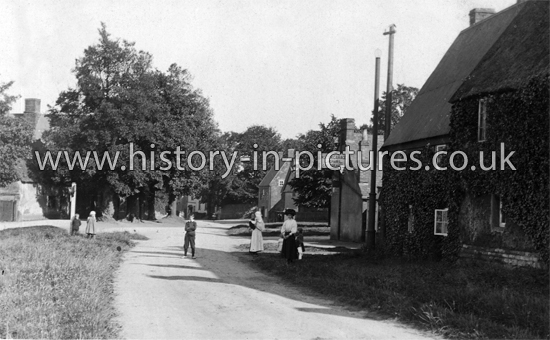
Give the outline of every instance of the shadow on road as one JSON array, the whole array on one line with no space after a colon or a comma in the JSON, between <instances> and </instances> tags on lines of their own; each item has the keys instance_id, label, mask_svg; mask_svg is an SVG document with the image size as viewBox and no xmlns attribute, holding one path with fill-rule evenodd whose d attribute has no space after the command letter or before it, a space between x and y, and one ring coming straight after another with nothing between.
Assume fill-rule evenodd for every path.
<instances>
[{"instance_id":1,"label":"shadow on road","mask_svg":"<svg viewBox=\"0 0 550 340\"><path fill-rule=\"evenodd\" d=\"M319 294L314 294L305 288L292 285L279 278L262 273L250 267L250 261L261 261L262 257L270 254L251 255L247 253L234 251L230 252L201 248L196 248L197 259L181 258L182 265L166 265L147 263L142 265L180 269L184 272L189 272L189 270L199 270L204 273L211 272L209 276L198 276L196 271L191 275L145 275L151 278L162 280L196 281L212 283L219 283L237 285L294 300L314 305L314 307L300 307L295 309L305 313L314 313L327 314L362 319L384 320L389 318L365 311L353 312L343 306L326 300ZM181 254L181 247L171 246L158 251L134 251L138 253L151 254L150 256L157 255L161 257L171 258L179 254L171 251L177 249ZM306 265L306 263L294 263L294 265Z\"/></svg>"}]
</instances>

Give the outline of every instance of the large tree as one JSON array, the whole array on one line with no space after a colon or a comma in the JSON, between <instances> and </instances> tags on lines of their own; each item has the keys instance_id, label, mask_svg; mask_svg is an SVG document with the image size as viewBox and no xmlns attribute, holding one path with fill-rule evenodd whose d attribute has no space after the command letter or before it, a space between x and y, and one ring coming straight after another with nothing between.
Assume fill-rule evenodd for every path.
<instances>
[{"instance_id":1,"label":"large tree","mask_svg":"<svg viewBox=\"0 0 550 340\"><path fill-rule=\"evenodd\" d=\"M50 111L51 129L45 136L47 150L68 150L71 155L75 152L96 151L102 158L106 151L113 159L118 152L117 168L110 170L106 161L103 167L91 157L85 171L72 171L63 157L58 170L50 170L50 179L61 184L76 181L81 189L95 197L128 197L129 208L135 207L136 198L140 200L137 206L141 209L141 201L148 197L147 208L151 217L154 206L153 199L155 191L163 189L174 203L176 196L192 194L199 191L203 171L188 171L188 166L183 170L176 168L178 161L174 152L178 147L185 152L208 149L208 141L216 128L207 100L191 86L189 72L173 64L165 74L152 68L152 56L148 53L136 50L133 43L112 38L102 24L99 42L84 51L84 56L78 59L74 72L77 79L77 87L61 93L55 107ZM159 154L168 150L171 165L161 161ZM147 159L144 167L140 156L131 158L131 151L144 153ZM105 211L110 204L102 201L100 210ZM186 153L179 161L181 165L186 166ZM151 153L155 155L151 169ZM130 211L141 215L141 211Z\"/></svg>"},{"instance_id":2,"label":"large tree","mask_svg":"<svg viewBox=\"0 0 550 340\"><path fill-rule=\"evenodd\" d=\"M32 139L32 132L31 123L25 120L8 116L12 104L17 100L18 96L9 95L7 92L14 82L12 81L5 83L0 83L0 176L0 188L20 179L18 167L20 167L23 160L30 157L30 146Z\"/></svg>"},{"instance_id":3,"label":"large tree","mask_svg":"<svg viewBox=\"0 0 550 340\"><path fill-rule=\"evenodd\" d=\"M418 93L419 89L414 87L410 87L403 84L398 84L396 88L392 90L391 126L390 131L399 121L406 112L408 108ZM384 134L387 95L384 90L382 97L379 101L379 113L378 126L379 134ZM369 132L372 132L372 128L374 121L374 117L371 117L371 124L368 128Z\"/></svg>"}]
</instances>

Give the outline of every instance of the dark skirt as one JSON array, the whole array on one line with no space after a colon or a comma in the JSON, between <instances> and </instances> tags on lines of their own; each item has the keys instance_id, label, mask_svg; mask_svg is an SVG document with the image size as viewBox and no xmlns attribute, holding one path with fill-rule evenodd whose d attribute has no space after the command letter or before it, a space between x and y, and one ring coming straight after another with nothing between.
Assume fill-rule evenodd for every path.
<instances>
[{"instance_id":1,"label":"dark skirt","mask_svg":"<svg viewBox=\"0 0 550 340\"><path fill-rule=\"evenodd\" d=\"M292 261L298 258L298 252L295 237L296 236L292 235L291 236L284 239L281 253L283 258L284 256L288 261Z\"/></svg>"}]
</instances>

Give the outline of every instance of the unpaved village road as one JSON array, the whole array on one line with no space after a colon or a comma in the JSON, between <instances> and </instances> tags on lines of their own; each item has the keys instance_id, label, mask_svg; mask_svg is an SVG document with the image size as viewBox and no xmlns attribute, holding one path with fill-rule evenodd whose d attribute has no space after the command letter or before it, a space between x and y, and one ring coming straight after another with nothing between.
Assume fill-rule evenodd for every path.
<instances>
[{"instance_id":1,"label":"unpaved village road","mask_svg":"<svg viewBox=\"0 0 550 340\"><path fill-rule=\"evenodd\" d=\"M376 320L358 312L351 312L320 298L308 296L298 289L284 284L277 278L266 275L252 269L241 258L246 255L236 253L235 245L245 243L248 239L225 236L229 225L199 221L196 238L198 259L182 258L183 225L169 224L126 224L125 231L133 228L150 239L146 241L141 241L124 256L124 261L116 275L115 284L115 305L120 315L117 320L123 327L121 337L129 339L422 339L435 338L393 322ZM254 261L262 261L260 256Z\"/></svg>"}]
</instances>

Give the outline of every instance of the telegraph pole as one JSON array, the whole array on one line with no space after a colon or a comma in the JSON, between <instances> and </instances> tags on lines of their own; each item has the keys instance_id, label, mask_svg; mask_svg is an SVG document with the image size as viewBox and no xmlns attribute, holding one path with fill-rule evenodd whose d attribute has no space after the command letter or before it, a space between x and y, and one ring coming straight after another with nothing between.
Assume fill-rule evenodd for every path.
<instances>
[{"instance_id":1,"label":"telegraph pole","mask_svg":"<svg viewBox=\"0 0 550 340\"><path fill-rule=\"evenodd\" d=\"M378 124L379 102L379 89L380 67L380 61L381 51L377 49L375 53L375 89L373 117L373 126L372 143L373 157L370 166L372 166L371 175L369 199L368 218L368 224L366 234L366 247L368 251L373 251L375 248L375 229L376 207L376 188L377 150Z\"/></svg>"},{"instance_id":2,"label":"telegraph pole","mask_svg":"<svg viewBox=\"0 0 550 340\"><path fill-rule=\"evenodd\" d=\"M395 28L396 28L395 24L391 24L388 31L382 35L389 35L388 67L386 99L385 125L384 130L384 140L388 140L391 130L391 120L393 101L392 97L393 87L392 83L393 81L393 63L394 41L394 35L396 32ZM380 207L379 226L380 240L384 245L386 240L385 212L385 208L382 204Z\"/></svg>"},{"instance_id":3,"label":"telegraph pole","mask_svg":"<svg viewBox=\"0 0 550 340\"><path fill-rule=\"evenodd\" d=\"M388 139L391 129L391 124L392 102L392 94L393 88L392 84L393 80L393 59L394 39L394 35L396 32L395 28L395 24L391 24L387 32L383 33L383 35L389 35L389 42L388 65L387 85L386 96L386 106L385 119L384 140Z\"/></svg>"}]
</instances>

